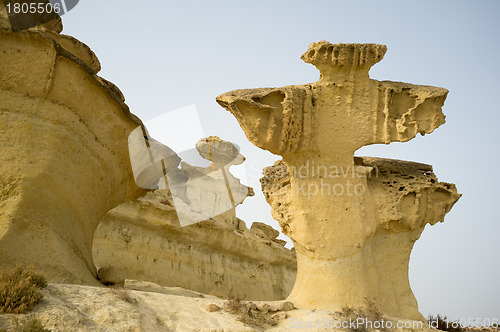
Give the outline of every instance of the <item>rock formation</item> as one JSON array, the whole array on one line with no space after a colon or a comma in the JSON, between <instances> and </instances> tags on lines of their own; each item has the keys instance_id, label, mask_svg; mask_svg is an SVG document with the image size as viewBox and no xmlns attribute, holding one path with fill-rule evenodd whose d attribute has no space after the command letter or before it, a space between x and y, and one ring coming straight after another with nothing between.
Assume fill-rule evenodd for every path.
<instances>
[{"instance_id":1,"label":"rock formation","mask_svg":"<svg viewBox=\"0 0 500 332\"><path fill-rule=\"evenodd\" d=\"M211 162L209 167L192 166L185 162L181 162L181 158L171 149L151 137L147 131L139 127L129 136L129 148L131 155L131 162L136 183L143 188L168 190L171 194L180 224L184 226L199 222L224 213L229 214L237 227L235 207L243 202L246 197L254 195L252 188L242 185L239 180L230 174L229 170L231 166L241 164L245 159L234 145L215 136L202 139L197 142L196 148L201 157Z\"/></svg>"},{"instance_id":2,"label":"rock formation","mask_svg":"<svg viewBox=\"0 0 500 332\"><path fill-rule=\"evenodd\" d=\"M295 253L284 247L283 240L275 239L280 233L263 223L255 223L249 231L244 222L235 216L235 207L247 197L253 195L252 189L243 185L229 171L229 166L242 163L244 159L234 145L217 137L209 137L198 142L196 146L201 156L213 162L209 167L198 167L182 162L181 169L176 169L173 162L166 168L168 188L153 191L135 201L125 203L109 212L98 227L94 241L94 256L101 281L118 283L126 279L146 280L165 286L180 287L218 296L227 297L232 295L251 300L283 300L290 292L295 281L296 269ZM170 160L180 161L170 154Z\"/></svg>"},{"instance_id":3,"label":"rock formation","mask_svg":"<svg viewBox=\"0 0 500 332\"><path fill-rule=\"evenodd\" d=\"M280 223L283 232L293 240L297 254L297 279L289 298L297 307L339 310L343 305L360 306L368 299L390 316L419 320L423 320L408 282L408 262L411 249L426 225L441 221L460 196L453 184L439 183L428 165L400 161L371 158L354 159L354 152L361 147L372 144L409 141L419 133L423 135L431 132L445 122L441 109L448 91L441 88L370 79L368 72L372 65L380 61L386 52L386 46L373 44L331 44L325 41L312 44L302 58L306 62L315 65L321 73L319 81L314 83L288 87L236 90L217 97L218 103L234 115L252 143L275 154L283 156L283 161L265 170L262 185L275 217Z\"/></svg>"},{"instance_id":4,"label":"rock formation","mask_svg":"<svg viewBox=\"0 0 500 332\"><path fill-rule=\"evenodd\" d=\"M32 264L54 282L97 284L96 273L92 257L92 243L95 229L103 216L111 209L125 201L137 198L143 190L135 184L128 151L128 134L143 124L129 110L120 91L111 83L97 76L100 66L98 59L87 46L73 38L59 34L62 28L59 18L42 26L16 32L12 32L3 4L0 4L0 269L18 264Z\"/></svg>"},{"instance_id":5,"label":"rock formation","mask_svg":"<svg viewBox=\"0 0 500 332\"><path fill-rule=\"evenodd\" d=\"M168 188L172 194L180 224L184 226L208 219L222 214L225 220L230 221L237 230L239 223L236 217L235 207L242 203L246 197L254 195L253 189L241 184L239 180L230 173L229 168L234 165L242 164L245 159L231 142L225 141L214 135L197 141L196 148L201 157L211 162L211 166L205 167L192 166L185 162L181 164L182 173L185 177L184 182L168 176Z\"/></svg>"},{"instance_id":6,"label":"rock formation","mask_svg":"<svg viewBox=\"0 0 500 332\"><path fill-rule=\"evenodd\" d=\"M284 247L282 243L247 229L243 221L239 220L239 230L235 230L233 221L221 215L189 226L181 227L177 218L173 201L164 191L159 190L137 200L125 203L109 212L98 226L94 240L94 259L102 281L119 283L126 279L133 279L154 282L163 286L178 287L227 298L231 295L250 300L279 300L287 297L293 286L296 274L296 260L294 252ZM101 270L108 275L102 276Z\"/></svg>"}]
</instances>

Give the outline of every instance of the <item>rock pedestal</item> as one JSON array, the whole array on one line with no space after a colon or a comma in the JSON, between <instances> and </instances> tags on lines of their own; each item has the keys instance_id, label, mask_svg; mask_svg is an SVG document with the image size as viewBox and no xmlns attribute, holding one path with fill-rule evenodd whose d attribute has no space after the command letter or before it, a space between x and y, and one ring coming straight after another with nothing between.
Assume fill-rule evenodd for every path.
<instances>
[{"instance_id":1,"label":"rock pedestal","mask_svg":"<svg viewBox=\"0 0 500 332\"><path fill-rule=\"evenodd\" d=\"M363 306L367 300L372 301L389 316L422 320L408 282L408 264L411 248L427 224L441 221L460 196L452 184L438 183L429 165L365 158L355 161L354 151L369 144L409 141L419 133L423 135L431 132L445 122L441 109L448 91L441 88L386 81L380 82L369 78L368 72L371 66L380 61L386 52L386 46L373 44L334 44L321 42L311 44L309 50L301 57L304 61L315 65L321 72L320 80L314 83L288 87L236 90L217 97L217 102L237 118L252 144L284 157L282 162L266 170L262 181L263 189L283 232L293 240L297 253L298 270L296 283L289 299L299 307L338 310L344 305Z\"/></svg>"}]
</instances>

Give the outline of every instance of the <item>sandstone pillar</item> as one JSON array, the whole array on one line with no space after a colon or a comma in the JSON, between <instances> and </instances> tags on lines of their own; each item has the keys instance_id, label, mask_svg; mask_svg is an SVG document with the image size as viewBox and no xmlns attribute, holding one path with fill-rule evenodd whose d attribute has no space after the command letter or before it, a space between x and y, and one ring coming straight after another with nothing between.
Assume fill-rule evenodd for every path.
<instances>
[{"instance_id":1,"label":"sandstone pillar","mask_svg":"<svg viewBox=\"0 0 500 332\"><path fill-rule=\"evenodd\" d=\"M321 73L319 81L314 83L288 87L236 90L219 96L216 100L236 117L251 142L260 147L283 157L282 162L266 170L262 183L264 192L282 229L293 241L297 251L298 271L296 283L289 298L299 307L338 310L344 305L361 306L367 299L373 302L389 316L422 320L408 282L408 262L412 246L427 224L441 221L459 197L454 185L437 182L430 166L421 164L368 158L355 161L354 152L361 147L371 144L408 141L419 134L430 133L445 122L441 109L448 91L441 88L386 81L380 82L369 78L368 72L372 65L380 61L386 52L386 46L373 44L333 44L321 42L311 44L309 50L301 57L304 61L315 65Z\"/></svg>"}]
</instances>

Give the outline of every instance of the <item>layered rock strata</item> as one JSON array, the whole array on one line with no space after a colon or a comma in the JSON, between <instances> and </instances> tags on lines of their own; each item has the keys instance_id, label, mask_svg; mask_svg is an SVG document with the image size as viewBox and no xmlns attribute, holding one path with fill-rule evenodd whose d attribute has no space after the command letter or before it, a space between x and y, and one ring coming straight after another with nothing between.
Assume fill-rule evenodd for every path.
<instances>
[{"instance_id":1,"label":"layered rock strata","mask_svg":"<svg viewBox=\"0 0 500 332\"><path fill-rule=\"evenodd\" d=\"M143 124L129 110L120 91L111 83L99 77L100 64L93 52L85 45L72 37L61 35L60 19L27 30L12 32L2 5L0 19L0 269L19 264L32 264L53 282L97 284L95 268L92 257L92 243L95 229L103 216L111 209L125 201L137 198L142 191L134 182L128 150L128 134Z\"/></svg>"},{"instance_id":2,"label":"layered rock strata","mask_svg":"<svg viewBox=\"0 0 500 332\"><path fill-rule=\"evenodd\" d=\"M325 41L312 44L301 59L316 66L321 74L318 82L287 87L236 90L217 97L218 103L234 115L252 143L275 154L283 156L283 163L267 170L263 182L263 188L284 233L293 240L297 253L298 269L296 282L289 299L299 307L338 310L345 305L362 306L366 299L372 301L389 316L412 319L423 320L409 286L407 273L409 256L413 244L428 223L433 224L442 220L460 196L453 185L437 182L429 166L404 162L364 158L360 163L354 163L354 152L363 146L379 143L405 142L420 134L431 133L445 121L441 109L448 91L442 88L370 79L368 72L371 66L380 61L386 52L385 45L367 44L331 44ZM275 176L278 170L284 171L283 175Z\"/></svg>"},{"instance_id":3,"label":"layered rock strata","mask_svg":"<svg viewBox=\"0 0 500 332\"><path fill-rule=\"evenodd\" d=\"M284 241L276 239L280 233L264 223L255 223L249 231L244 222L236 217L235 209L246 197L254 195L252 188L246 186L230 173L230 166L242 164L245 159L234 145L215 136L198 140L196 148L200 156L210 161L210 165L206 167L193 166L183 161L172 151L164 148L161 153L159 143L148 137L149 144L152 148L152 154L166 158L164 171L160 171L154 166L157 162L139 168L140 182L157 183L160 188L135 201L125 203L109 212L98 227L94 241L94 252L96 263L99 267L99 276L103 282L119 283L126 279L146 280L165 286L180 287L223 297L236 296L247 299L260 300L276 300L285 298L290 292L295 279L296 269L295 253L284 247ZM142 155L137 151L136 156Z\"/></svg>"},{"instance_id":4,"label":"layered rock strata","mask_svg":"<svg viewBox=\"0 0 500 332\"><path fill-rule=\"evenodd\" d=\"M178 219L173 200L166 190L156 190L135 201L125 203L109 212L98 227L94 241L94 255L96 264L104 274L112 277L103 281L119 283L125 279L133 279L149 281L165 286L179 287L222 297L236 296L243 299L260 300L275 300L284 299L290 292L294 284L296 273L296 261L294 252L284 247L280 240L265 236L272 231L268 228L266 233L248 230L243 221L236 219L239 224L237 231L234 226L235 221L230 214L223 214L201 222L182 227Z\"/></svg>"}]
</instances>

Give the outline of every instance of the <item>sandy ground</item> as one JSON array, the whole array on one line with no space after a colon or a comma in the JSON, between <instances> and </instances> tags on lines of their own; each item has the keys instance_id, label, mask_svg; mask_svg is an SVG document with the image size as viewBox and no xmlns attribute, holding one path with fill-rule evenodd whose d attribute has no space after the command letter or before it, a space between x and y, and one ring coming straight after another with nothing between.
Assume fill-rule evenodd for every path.
<instances>
[{"instance_id":1,"label":"sandy ground","mask_svg":"<svg viewBox=\"0 0 500 332\"><path fill-rule=\"evenodd\" d=\"M14 319L21 321L35 317L54 332L81 331L100 331L105 332L144 331L148 332L163 331L207 331L216 332L229 331L233 332L244 331L349 331L335 328L335 313L326 311L297 309L278 312L281 316L277 325L264 328L249 327L239 321L236 316L224 310L212 312L207 311L207 305L214 304L223 309L226 301L216 297L202 294L180 288L162 287L154 284L128 280L124 288L111 288L61 284L50 284L43 291L44 299L33 311L25 315L0 315L0 328L11 328ZM422 329L408 321L401 323L406 323L410 328L396 329L395 325L387 331L433 331L426 326ZM267 302L272 306L276 307L283 302ZM255 302L260 308L265 302ZM374 328L366 331L376 331L381 329ZM277 313L269 312L269 316Z\"/></svg>"}]
</instances>

